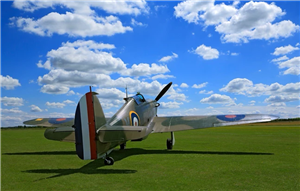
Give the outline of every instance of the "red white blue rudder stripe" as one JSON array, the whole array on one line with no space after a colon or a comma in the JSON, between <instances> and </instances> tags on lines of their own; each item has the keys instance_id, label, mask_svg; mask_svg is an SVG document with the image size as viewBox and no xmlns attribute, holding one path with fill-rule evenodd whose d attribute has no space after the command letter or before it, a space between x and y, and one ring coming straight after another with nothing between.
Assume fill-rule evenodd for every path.
<instances>
[{"instance_id":1,"label":"red white blue rudder stripe","mask_svg":"<svg viewBox=\"0 0 300 191\"><path fill-rule=\"evenodd\" d=\"M88 92L81 98L77 106L76 112L75 115L75 134L76 148L76 152L79 157L80 158L84 160L92 160L97 159L97 152L96 131L95 117L93 99L94 99L93 94L92 92Z\"/></svg>"}]
</instances>

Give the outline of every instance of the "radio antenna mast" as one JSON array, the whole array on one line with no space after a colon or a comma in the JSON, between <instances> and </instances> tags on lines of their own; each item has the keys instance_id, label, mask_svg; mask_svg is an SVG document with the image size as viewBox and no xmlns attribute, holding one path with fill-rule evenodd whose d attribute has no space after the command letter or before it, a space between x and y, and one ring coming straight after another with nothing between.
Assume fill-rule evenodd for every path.
<instances>
[{"instance_id":1,"label":"radio antenna mast","mask_svg":"<svg viewBox=\"0 0 300 191\"><path fill-rule=\"evenodd\" d=\"M128 98L127 86L127 84L125 89L126 91L126 98Z\"/></svg>"}]
</instances>

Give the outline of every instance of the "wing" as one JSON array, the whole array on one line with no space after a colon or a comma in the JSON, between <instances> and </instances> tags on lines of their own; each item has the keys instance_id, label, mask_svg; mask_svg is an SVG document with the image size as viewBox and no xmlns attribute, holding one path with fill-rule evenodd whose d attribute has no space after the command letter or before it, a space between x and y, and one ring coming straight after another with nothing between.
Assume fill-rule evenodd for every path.
<instances>
[{"instance_id":1,"label":"wing","mask_svg":"<svg viewBox=\"0 0 300 191\"><path fill-rule=\"evenodd\" d=\"M249 123L266 122L274 120L279 117L273 115L253 114L248 114L246 115L224 115L202 116L185 116L163 117L154 117L153 122L154 124L153 133L164 132L171 132L178 131L195 129L204 128L224 126L243 124Z\"/></svg>"},{"instance_id":2,"label":"wing","mask_svg":"<svg viewBox=\"0 0 300 191\"><path fill-rule=\"evenodd\" d=\"M74 118L39 118L35 119L22 122L26 125L42 126L49 127L72 127L74 124Z\"/></svg>"}]
</instances>

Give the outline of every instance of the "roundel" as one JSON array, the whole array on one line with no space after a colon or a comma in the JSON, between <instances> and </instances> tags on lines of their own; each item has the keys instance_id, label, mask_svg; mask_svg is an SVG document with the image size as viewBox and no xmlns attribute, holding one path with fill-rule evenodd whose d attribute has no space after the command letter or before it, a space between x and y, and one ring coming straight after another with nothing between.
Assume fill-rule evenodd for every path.
<instances>
[{"instance_id":1,"label":"roundel","mask_svg":"<svg viewBox=\"0 0 300 191\"><path fill-rule=\"evenodd\" d=\"M132 126L139 126L139 117L137 113L133 111L130 111L130 115L129 113L130 117L130 121Z\"/></svg>"},{"instance_id":2,"label":"roundel","mask_svg":"<svg viewBox=\"0 0 300 191\"><path fill-rule=\"evenodd\" d=\"M230 122L242 120L244 117L245 119L245 115L218 115L217 118L221 120Z\"/></svg>"}]
</instances>

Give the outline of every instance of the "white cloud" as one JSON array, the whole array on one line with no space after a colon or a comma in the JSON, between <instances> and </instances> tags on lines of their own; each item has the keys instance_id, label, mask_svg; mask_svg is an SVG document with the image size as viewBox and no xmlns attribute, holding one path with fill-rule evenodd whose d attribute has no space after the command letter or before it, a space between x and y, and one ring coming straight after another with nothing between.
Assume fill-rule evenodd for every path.
<instances>
[{"instance_id":1,"label":"white cloud","mask_svg":"<svg viewBox=\"0 0 300 191\"><path fill-rule=\"evenodd\" d=\"M204 97L201 101L200 99L200 103L211 104L227 104L225 103L229 104L234 103L234 100L232 99L228 96L226 95L214 94L209 97L205 98Z\"/></svg>"},{"instance_id":2,"label":"white cloud","mask_svg":"<svg viewBox=\"0 0 300 191\"><path fill-rule=\"evenodd\" d=\"M221 39L225 42L231 42L235 43L246 42L253 39L263 39L268 40L273 38L277 39L281 37L285 38L290 36L294 33L299 30L299 26L288 20L280 21L282 22L273 23L276 19L281 17L286 14L279 7L274 4L276 3L256 2L251 1L246 3L241 7L238 10L236 1L231 5L226 5L222 3L214 5L214 1L196 1L188 0L178 4L175 8L174 14L176 17L180 17L190 23L194 23L199 24L202 20L205 28L211 25L216 25L214 30L222 34Z\"/></svg>"},{"instance_id":3,"label":"white cloud","mask_svg":"<svg viewBox=\"0 0 300 191\"><path fill-rule=\"evenodd\" d=\"M196 85L198 84L194 84L192 87L192 88L196 88L199 89L205 87L207 87L205 86L209 83L207 82L205 82L201 84Z\"/></svg>"},{"instance_id":4,"label":"white cloud","mask_svg":"<svg viewBox=\"0 0 300 191\"><path fill-rule=\"evenodd\" d=\"M6 77L1 75L0 76L1 87L5 88L5 89L9 90L13 89L18 86L21 86L21 84L20 84L18 79L15 79L11 77L8 74Z\"/></svg>"},{"instance_id":5,"label":"white cloud","mask_svg":"<svg viewBox=\"0 0 300 191\"><path fill-rule=\"evenodd\" d=\"M44 65L51 65L46 63L51 63L52 67L58 69L63 69L69 71L75 70L85 72L109 73L120 71L126 69L126 65L124 63L120 58L116 58L112 56L112 53L104 52L100 50L105 49L111 49L115 48L113 44L108 44L98 43L90 40L86 41L79 40L72 43L68 42L66 43L62 43L62 46L55 50L54 49L48 52L47 55L48 59Z\"/></svg>"},{"instance_id":6,"label":"white cloud","mask_svg":"<svg viewBox=\"0 0 300 191\"><path fill-rule=\"evenodd\" d=\"M188 88L189 86L185 83L183 83L179 86L182 88Z\"/></svg>"},{"instance_id":7,"label":"white cloud","mask_svg":"<svg viewBox=\"0 0 300 191\"><path fill-rule=\"evenodd\" d=\"M184 103L173 101L175 102L160 102L160 109L171 109L180 108L180 104L181 105Z\"/></svg>"},{"instance_id":8,"label":"white cloud","mask_svg":"<svg viewBox=\"0 0 300 191\"><path fill-rule=\"evenodd\" d=\"M158 11L159 9L166 8L168 6L166 5L158 5L154 6L155 11Z\"/></svg>"},{"instance_id":9,"label":"white cloud","mask_svg":"<svg viewBox=\"0 0 300 191\"><path fill-rule=\"evenodd\" d=\"M100 88L95 91L99 94L97 96L100 98L115 100L118 99L122 100L125 96L125 93L119 90L120 89L112 88Z\"/></svg>"},{"instance_id":10,"label":"white cloud","mask_svg":"<svg viewBox=\"0 0 300 191\"><path fill-rule=\"evenodd\" d=\"M199 91L199 94L213 94L213 91L210 91L203 90Z\"/></svg>"},{"instance_id":11,"label":"white cloud","mask_svg":"<svg viewBox=\"0 0 300 191\"><path fill-rule=\"evenodd\" d=\"M289 68L282 73L285 75L289 74L294 75L300 75L300 56L298 57L291 58L291 59L284 62L282 62L278 64L280 69L285 68Z\"/></svg>"},{"instance_id":12,"label":"white cloud","mask_svg":"<svg viewBox=\"0 0 300 191\"><path fill-rule=\"evenodd\" d=\"M287 105L283 102L274 102L276 103L269 104L268 107L284 107Z\"/></svg>"},{"instance_id":13,"label":"white cloud","mask_svg":"<svg viewBox=\"0 0 300 191\"><path fill-rule=\"evenodd\" d=\"M176 53L172 53L172 55L163 57L158 61L161 62L167 62L172 60L179 57L178 56Z\"/></svg>"},{"instance_id":14,"label":"white cloud","mask_svg":"<svg viewBox=\"0 0 300 191\"><path fill-rule=\"evenodd\" d=\"M111 36L118 33L124 33L128 31L132 31L132 28L128 26L124 27L122 23L118 18L114 16L100 17L92 17L84 15L75 14L68 12L65 14L61 14L53 12L37 20L34 20L30 18L15 17L11 18L11 24L15 25L23 31L35 34L42 36L51 36L55 33L62 35L67 34L70 36L77 36L84 37L104 35L107 36Z\"/></svg>"},{"instance_id":15,"label":"white cloud","mask_svg":"<svg viewBox=\"0 0 300 191\"><path fill-rule=\"evenodd\" d=\"M287 96L280 95L276 96L270 96L269 98L265 99L265 102L271 103L286 102L299 101L300 99L299 95L293 96Z\"/></svg>"},{"instance_id":16,"label":"white cloud","mask_svg":"<svg viewBox=\"0 0 300 191\"><path fill-rule=\"evenodd\" d=\"M123 14L135 15L139 15L143 13L148 13L149 9L147 5L146 1L142 0L129 1L125 0L121 0L99 1L44 1L34 0L26 1L22 1L16 0L18 1L14 1L13 6L18 9L26 11L33 12L39 9L46 8L50 8L54 9L57 7L63 6L72 10L76 13L84 15L95 15L95 11L90 8L95 8L103 10L107 13L125 15Z\"/></svg>"},{"instance_id":17,"label":"white cloud","mask_svg":"<svg viewBox=\"0 0 300 191\"><path fill-rule=\"evenodd\" d=\"M221 91L233 93L252 96L269 95L294 95L299 94L300 88L300 82L295 83L291 83L284 85L282 85L278 83L274 83L270 85L262 84L253 84L253 82L245 78L238 78L231 80L225 87L220 89L220 92Z\"/></svg>"},{"instance_id":18,"label":"white cloud","mask_svg":"<svg viewBox=\"0 0 300 191\"><path fill-rule=\"evenodd\" d=\"M11 109L1 109L1 113L12 113L19 114L24 112L22 111L17 108L13 108Z\"/></svg>"},{"instance_id":19,"label":"white cloud","mask_svg":"<svg viewBox=\"0 0 300 191\"><path fill-rule=\"evenodd\" d=\"M180 17L190 23L195 23L197 24L200 19L200 17L198 13L201 12L205 11L214 6L214 2L213 0L209 1L200 1L188 0L180 3L176 6L173 8L175 9L174 14L176 17Z\"/></svg>"},{"instance_id":20,"label":"white cloud","mask_svg":"<svg viewBox=\"0 0 300 191\"><path fill-rule=\"evenodd\" d=\"M68 87L59 85L60 84L56 85L47 84L45 85L41 88L41 92L51 94L66 94L69 90L69 88ZM40 81L42 81L41 78Z\"/></svg>"},{"instance_id":21,"label":"white cloud","mask_svg":"<svg viewBox=\"0 0 300 191\"><path fill-rule=\"evenodd\" d=\"M65 104L74 104L75 102L70 100L66 100L62 102Z\"/></svg>"},{"instance_id":22,"label":"white cloud","mask_svg":"<svg viewBox=\"0 0 300 191\"><path fill-rule=\"evenodd\" d=\"M175 76L171 75L170 75L159 74L154 76L150 79L154 80L161 79L175 78Z\"/></svg>"},{"instance_id":23,"label":"white cloud","mask_svg":"<svg viewBox=\"0 0 300 191\"><path fill-rule=\"evenodd\" d=\"M238 56L240 54L238 53L233 52L232 51L231 56Z\"/></svg>"},{"instance_id":24,"label":"white cloud","mask_svg":"<svg viewBox=\"0 0 300 191\"><path fill-rule=\"evenodd\" d=\"M280 55L284 55L292 52L296 50L299 50L299 47L294 47L290 45L285 46L277 47L273 53L272 54L277 56Z\"/></svg>"},{"instance_id":25,"label":"white cloud","mask_svg":"<svg viewBox=\"0 0 300 191\"><path fill-rule=\"evenodd\" d=\"M290 59L285 55L283 56L272 60L271 62L278 62Z\"/></svg>"},{"instance_id":26,"label":"white cloud","mask_svg":"<svg viewBox=\"0 0 300 191\"><path fill-rule=\"evenodd\" d=\"M251 102L250 100L250 105L255 105L256 101L252 100Z\"/></svg>"},{"instance_id":27,"label":"white cloud","mask_svg":"<svg viewBox=\"0 0 300 191\"><path fill-rule=\"evenodd\" d=\"M6 106L22 106L24 101L22 98L14 97L10 97L4 96L6 97L1 97L1 103Z\"/></svg>"},{"instance_id":28,"label":"white cloud","mask_svg":"<svg viewBox=\"0 0 300 191\"><path fill-rule=\"evenodd\" d=\"M38 106L34 105L32 105L30 106L31 110L29 111L34 112L42 112L42 108L41 110Z\"/></svg>"},{"instance_id":29,"label":"white cloud","mask_svg":"<svg viewBox=\"0 0 300 191\"><path fill-rule=\"evenodd\" d=\"M199 46L195 49L197 50L191 51L194 53L199 55L205 60L217 59L219 56L219 51L216 49L212 48L208 46L206 46L203 44Z\"/></svg>"},{"instance_id":30,"label":"white cloud","mask_svg":"<svg viewBox=\"0 0 300 191\"><path fill-rule=\"evenodd\" d=\"M145 63L141 63L137 65L135 64L133 64L131 68L124 70L120 72L122 75L129 76L147 76L157 74L162 74L170 71L166 65L158 65L154 63L150 65Z\"/></svg>"},{"instance_id":31,"label":"white cloud","mask_svg":"<svg viewBox=\"0 0 300 191\"><path fill-rule=\"evenodd\" d=\"M136 16L143 13L148 14L149 8L144 0L131 1L123 0L110 0L109 2L103 1L86 1L82 2L72 1L43 1L32 0L28 1L14 1L13 6L16 8L26 11L33 12L39 9L46 8L52 8L52 9L64 7L69 9L73 12L66 12L66 14L60 14L56 12L52 12L45 16L36 20L29 18L11 18L12 24L14 24L22 30L26 32L33 33L42 36L52 36L53 33L61 34L67 34L70 36L79 36L83 37L101 35L105 35L110 36L119 33L124 33L127 31L132 31L132 27L124 27L117 17L111 15L106 17L99 17L94 9L100 9L109 14L118 14L122 15L127 14Z\"/></svg>"},{"instance_id":32,"label":"white cloud","mask_svg":"<svg viewBox=\"0 0 300 191\"><path fill-rule=\"evenodd\" d=\"M139 22L132 18L131 21L131 25L136 26L147 26L147 24L143 24L142 22Z\"/></svg>"},{"instance_id":33,"label":"white cloud","mask_svg":"<svg viewBox=\"0 0 300 191\"><path fill-rule=\"evenodd\" d=\"M64 103L56 102L46 102L46 105L51 108L62 108L66 105Z\"/></svg>"}]
</instances>

